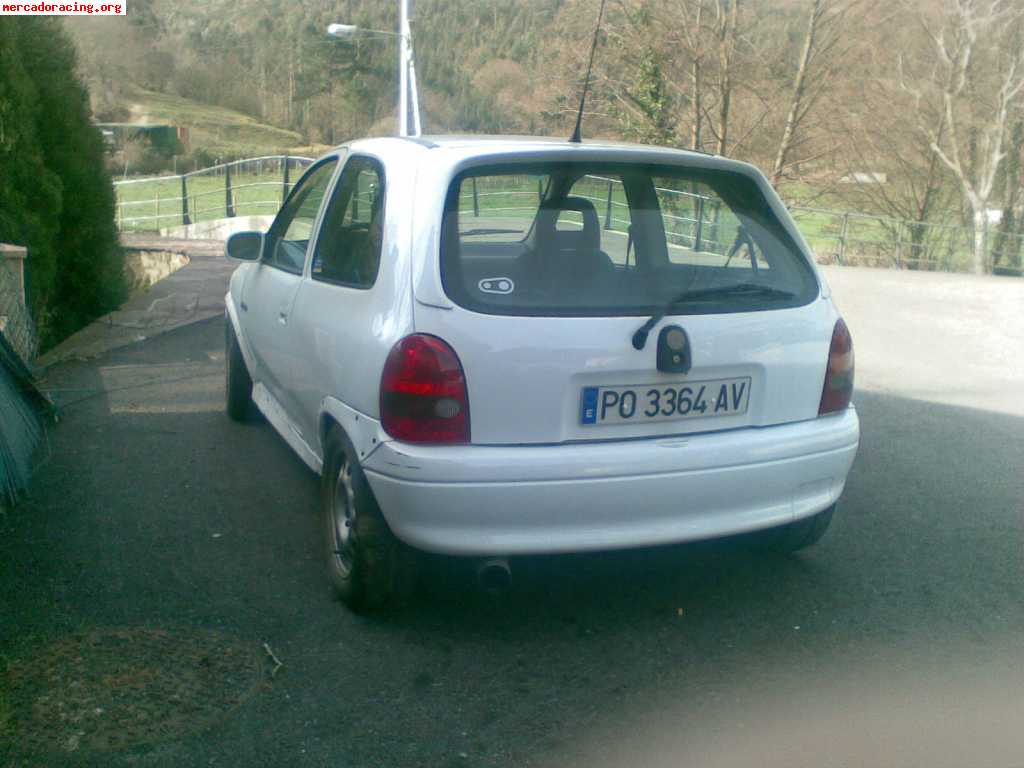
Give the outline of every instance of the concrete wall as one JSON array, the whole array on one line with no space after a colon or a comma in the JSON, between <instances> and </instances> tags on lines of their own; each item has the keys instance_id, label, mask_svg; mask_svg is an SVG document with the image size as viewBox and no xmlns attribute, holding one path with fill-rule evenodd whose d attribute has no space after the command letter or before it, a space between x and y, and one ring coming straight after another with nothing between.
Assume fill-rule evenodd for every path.
<instances>
[{"instance_id":1,"label":"concrete wall","mask_svg":"<svg viewBox=\"0 0 1024 768\"><path fill-rule=\"evenodd\" d=\"M244 231L266 231L274 220L274 215L252 215L198 222L193 224L160 229L161 236L188 239L215 239L226 240L231 234Z\"/></svg>"}]
</instances>

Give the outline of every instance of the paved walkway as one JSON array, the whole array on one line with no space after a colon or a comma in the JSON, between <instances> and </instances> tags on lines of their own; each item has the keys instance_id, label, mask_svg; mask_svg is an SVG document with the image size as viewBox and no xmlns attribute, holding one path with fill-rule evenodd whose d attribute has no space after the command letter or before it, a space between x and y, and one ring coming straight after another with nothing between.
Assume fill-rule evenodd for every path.
<instances>
[{"instance_id":1,"label":"paved walkway","mask_svg":"<svg viewBox=\"0 0 1024 768\"><path fill-rule=\"evenodd\" d=\"M187 265L134 296L121 308L100 318L71 336L39 358L37 364L44 368L65 360L90 358L188 324L222 314L224 309L223 299L230 274L236 265L227 260L223 253L224 243L218 240L192 240L165 238L153 235L122 235L122 243L130 248L183 253L190 259Z\"/></svg>"}]
</instances>

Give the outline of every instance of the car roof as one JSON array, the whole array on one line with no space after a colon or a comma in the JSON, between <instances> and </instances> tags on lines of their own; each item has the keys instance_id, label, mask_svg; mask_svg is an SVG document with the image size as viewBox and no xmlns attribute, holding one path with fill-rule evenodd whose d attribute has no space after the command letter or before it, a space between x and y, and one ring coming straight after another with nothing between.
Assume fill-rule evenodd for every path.
<instances>
[{"instance_id":1,"label":"car roof","mask_svg":"<svg viewBox=\"0 0 1024 768\"><path fill-rule=\"evenodd\" d=\"M409 138L431 148L479 148L483 150L489 150L495 147L509 147L523 148L528 146L557 147L563 148L574 146L568 140L562 137L533 136L525 135L462 135L455 134L428 136ZM699 155L707 155L707 153L604 139L585 139L578 145L592 148L656 150L666 152Z\"/></svg>"},{"instance_id":2,"label":"car roof","mask_svg":"<svg viewBox=\"0 0 1024 768\"><path fill-rule=\"evenodd\" d=\"M704 165L711 157L725 165L734 165L738 162L704 152L602 139L586 139L579 144L570 143L567 139L558 137L496 135L427 135L418 137L383 137L355 139L340 146L352 151L383 152L404 148L408 150L411 144L425 150L451 150L463 157L500 154L559 152L586 150L588 155L598 152L607 151L609 155L640 154L650 157L655 156L678 162L687 158L702 158Z\"/></svg>"},{"instance_id":3,"label":"car roof","mask_svg":"<svg viewBox=\"0 0 1024 768\"><path fill-rule=\"evenodd\" d=\"M452 167L480 158L486 158L498 161L528 156L538 160L549 154L559 160L567 160L651 163L664 163L733 171L757 178L763 178L758 170L748 163L703 152L601 139L586 139L579 143L572 143L561 137L489 135L428 135L417 137L381 137L356 139L337 147L354 152L364 152L382 157L405 158L411 159L418 154L422 160Z\"/></svg>"},{"instance_id":4,"label":"car roof","mask_svg":"<svg viewBox=\"0 0 1024 768\"><path fill-rule=\"evenodd\" d=\"M452 134L448 135L425 135L417 137L380 137L355 139L341 146L366 148L379 147L397 142L411 142L428 149L446 148L451 149L479 149L487 153L496 148L512 148L523 149L537 147L562 148L581 146L592 149L601 148L616 150L627 149L663 152L673 154L687 154L697 156L708 156L710 153L603 139L585 139L579 144L574 145L564 138L556 137L517 135L503 135Z\"/></svg>"}]
</instances>

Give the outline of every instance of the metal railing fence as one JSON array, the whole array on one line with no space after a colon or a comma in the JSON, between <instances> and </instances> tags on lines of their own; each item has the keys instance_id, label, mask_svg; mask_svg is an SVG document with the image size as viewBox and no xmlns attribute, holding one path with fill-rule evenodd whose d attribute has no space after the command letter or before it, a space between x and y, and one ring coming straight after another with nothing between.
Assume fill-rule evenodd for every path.
<instances>
[{"instance_id":1,"label":"metal railing fence","mask_svg":"<svg viewBox=\"0 0 1024 768\"><path fill-rule=\"evenodd\" d=\"M819 262L842 264L960 272L971 270L974 231L969 227L930 222L922 223L871 214L792 205L789 209ZM685 190L657 187L668 244L713 254L726 256L733 245L739 221L717 197ZM475 216L497 214L507 216L522 212L531 217L543 195L541 185L534 192L524 178L505 178L505 189L488 180L471 179L462 189L460 205ZM626 233L630 224L622 183L616 179L593 175L584 177L574 188L572 195L590 200L601 218L603 229ZM988 268L1006 274L1023 274L1021 261L1024 254L1024 235L1009 232L1001 237L993 225L988 234ZM567 217L578 224L583 223L578 214L570 213ZM495 197L501 201L499 206L489 204Z\"/></svg>"},{"instance_id":2,"label":"metal railing fence","mask_svg":"<svg viewBox=\"0 0 1024 768\"><path fill-rule=\"evenodd\" d=\"M275 214L295 181L313 160L302 156L274 155L230 162L187 174L119 181L114 184L117 195L117 223L120 231L155 231L165 227L243 215ZM816 208L797 204L788 207L819 262L944 271L970 271L974 230L954 224L910 221L872 214ZM669 244L722 255L731 247L737 224L718 198L683 190L658 188ZM477 217L481 213L507 215L519 211L534 211L545 190L539 177L534 191L525 177L505 178L500 185L471 177L471 184L463 186L462 201ZM594 203L605 230L629 231L628 206L620 180L589 175L577 193ZM1024 234L1008 233L1000 237L993 225L988 234L988 268L1008 274L1023 274Z\"/></svg>"},{"instance_id":3,"label":"metal railing fence","mask_svg":"<svg viewBox=\"0 0 1024 768\"><path fill-rule=\"evenodd\" d=\"M971 271L974 233L972 228L953 224L930 222L920 222L864 213L845 212L794 205L789 207L804 236L820 261L829 261L839 264L893 267L897 268L956 272ZM1024 250L1024 234L1008 232L1000 236L997 227L989 225L986 269L1009 274L1022 274L1022 254Z\"/></svg>"},{"instance_id":4,"label":"metal railing fence","mask_svg":"<svg viewBox=\"0 0 1024 768\"><path fill-rule=\"evenodd\" d=\"M662 215L668 244L725 256L733 244L738 222L734 216L731 222L723 219L723 202L717 198L688 191L656 187L662 206ZM520 177L506 177L506 188L491 189L491 182L478 183L476 177L470 177L468 186L460 190L460 207L471 208L474 216L519 212L532 216L543 197L545 187L539 182L536 191L524 189L524 179ZM593 204L604 230L627 234L631 223L628 204L620 179L587 174L574 185L573 196L588 200ZM487 205L490 197L513 198L525 198L522 205ZM582 227L582 217L578 212L568 211L564 220Z\"/></svg>"},{"instance_id":5,"label":"metal railing fence","mask_svg":"<svg viewBox=\"0 0 1024 768\"><path fill-rule=\"evenodd\" d=\"M276 213L290 189L313 159L301 156L273 155L234 161L186 174L114 181L116 200L116 220L119 231L156 231L162 228L237 216Z\"/></svg>"}]
</instances>

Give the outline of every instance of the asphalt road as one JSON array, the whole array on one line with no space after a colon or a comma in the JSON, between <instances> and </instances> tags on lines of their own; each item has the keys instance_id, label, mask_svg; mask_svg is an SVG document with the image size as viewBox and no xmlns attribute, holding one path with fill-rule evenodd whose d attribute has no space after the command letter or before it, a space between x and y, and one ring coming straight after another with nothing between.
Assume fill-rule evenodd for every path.
<instances>
[{"instance_id":1,"label":"asphalt road","mask_svg":"<svg viewBox=\"0 0 1024 768\"><path fill-rule=\"evenodd\" d=\"M186 766L576 766L595 765L1022 766L1024 762L1024 420L1011 391L990 398L991 381L980 381L972 408L873 387L871 369L855 400L862 420L863 443L834 526L820 545L796 557L757 556L730 542L515 562L515 589L497 600L476 593L459 561L432 560L418 601L401 612L368 618L351 615L332 598L322 571L316 518L316 480L265 422L235 425L222 413L223 325L217 318L87 361L51 368L48 383L65 407L28 502L0 521L0 651L8 665L31 658L55 638L97 627L152 628L185 635L211 629L261 655L265 642L283 664L274 676L267 656L256 693L200 731L102 754L69 747L29 756L16 734L5 749L10 764Z\"/></svg>"}]
</instances>

